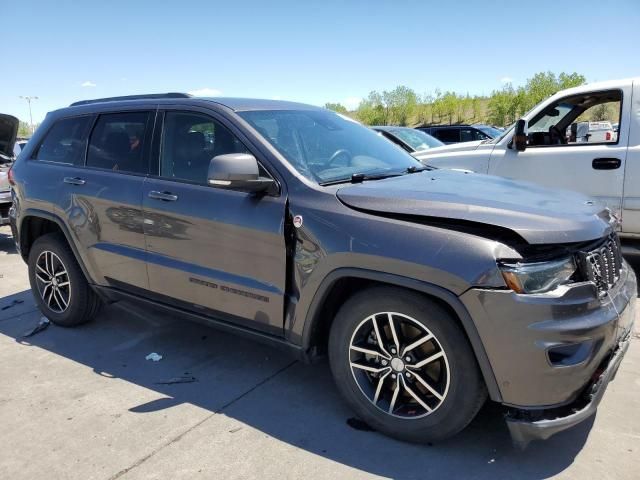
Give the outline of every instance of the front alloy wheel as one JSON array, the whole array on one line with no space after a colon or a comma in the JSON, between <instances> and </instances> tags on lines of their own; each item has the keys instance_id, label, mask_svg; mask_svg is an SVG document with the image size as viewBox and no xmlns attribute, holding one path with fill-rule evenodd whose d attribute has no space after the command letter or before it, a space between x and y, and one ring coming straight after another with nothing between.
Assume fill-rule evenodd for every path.
<instances>
[{"instance_id":1,"label":"front alloy wheel","mask_svg":"<svg viewBox=\"0 0 640 480\"><path fill-rule=\"evenodd\" d=\"M340 392L358 416L376 430L399 439L415 442L437 441L451 436L463 429L475 416L486 399L486 389L471 346L457 319L438 301L417 292L390 286L376 286L357 292L343 304L332 323L329 339L329 359L333 375Z\"/></svg>"},{"instance_id":2,"label":"front alloy wheel","mask_svg":"<svg viewBox=\"0 0 640 480\"><path fill-rule=\"evenodd\" d=\"M442 404L446 397L449 385L449 367L446 354L437 339L431 331L410 316L396 312L378 312L363 320L354 331L350 344L350 362L351 372L359 388L372 404L385 413L402 418L413 419L423 417L432 413Z\"/></svg>"}]
</instances>

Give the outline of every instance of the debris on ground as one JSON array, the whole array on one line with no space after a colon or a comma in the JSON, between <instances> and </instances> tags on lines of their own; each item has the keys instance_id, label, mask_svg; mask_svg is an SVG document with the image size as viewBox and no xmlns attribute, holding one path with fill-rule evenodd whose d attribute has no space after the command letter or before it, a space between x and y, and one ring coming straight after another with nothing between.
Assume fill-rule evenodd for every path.
<instances>
[{"instance_id":1,"label":"debris on ground","mask_svg":"<svg viewBox=\"0 0 640 480\"><path fill-rule=\"evenodd\" d=\"M41 318L37 325L30 331L26 333L21 337L23 338L27 338L35 335L41 332L50 326L50 322L48 318L44 317L41 317Z\"/></svg>"},{"instance_id":2,"label":"debris on ground","mask_svg":"<svg viewBox=\"0 0 640 480\"><path fill-rule=\"evenodd\" d=\"M181 376L177 377L174 377L167 380L159 381L160 382L155 382L155 384L162 385L166 385L184 383L192 383L197 381L196 377L190 376Z\"/></svg>"},{"instance_id":3,"label":"debris on ground","mask_svg":"<svg viewBox=\"0 0 640 480\"><path fill-rule=\"evenodd\" d=\"M229 433L235 433L243 429L241 428L243 427L239 427L229 430Z\"/></svg>"},{"instance_id":4,"label":"debris on ground","mask_svg":"<svg viewBox=\"0 0 640 480\"><path fill-rule=\"evenodd\" d=\"M18 305L24 303L24 301L23 300L15 299L11 301L13 302L1 307L0 310L2 310L3 311L13 307L13 306Z\"/></svg>"},{"instance_id":5,"label":"debris on ground","mask_svg":"<svg viewBox=\"0 0 640 480\"><path fill-rule=\"evenodd\" d=\"M352 417L347 419L346 423L351 427L357 430L362 431L375 431L373 428L364 421L354 417Z\"/></svg>"},{"instance_id":6,"label":"debris on ground","mask_svg":"<svg viewBox=\"0 0 640 480\"><path fill-rule=\"evenodd\" d=\"M145 360L150 360L154 362L158 362L158 361L162 360L163 356L158 354L158 353L153 352L144 357L147 359Z\"/></svg>"}]
</instances>

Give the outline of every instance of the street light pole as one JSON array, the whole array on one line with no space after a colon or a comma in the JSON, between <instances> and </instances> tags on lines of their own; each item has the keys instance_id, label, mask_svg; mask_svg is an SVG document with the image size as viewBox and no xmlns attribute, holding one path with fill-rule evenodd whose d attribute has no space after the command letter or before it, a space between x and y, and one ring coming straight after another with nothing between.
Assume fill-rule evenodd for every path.
<instances>
[{"instance_id":1,"label":"street light pole","mask_svg":"<svg viewBox=\"0 0 640 480\"><path fill-rule=\"evenodd\" d=\"M20 96L20 98L25 99L27 102L29 107L30 123L30 128L33 136L34 130L33 122L32 117L31 102L32 100L36 100L39 98L36 96Z\"/></svg>"}]
</instances>

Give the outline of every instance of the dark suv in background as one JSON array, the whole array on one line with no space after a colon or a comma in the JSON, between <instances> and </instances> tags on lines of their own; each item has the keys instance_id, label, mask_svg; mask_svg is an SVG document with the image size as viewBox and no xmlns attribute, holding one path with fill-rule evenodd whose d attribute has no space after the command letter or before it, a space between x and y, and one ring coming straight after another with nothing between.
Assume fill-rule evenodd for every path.
<instances>
[{"instance_id":1,"label":"dark suv in background","mask_svg":"<svg viewBox=\"0 0 640 480\"><path fill-rule=\"evenodd\" d=\"M447 144L491 139L496 137L503 133L496 128L485 125L464 125L450 125L423 127L417 127L416 129L424 132Z\"/></svg>"},{"instance_id":2,"label":"dark suv in background","mask_svg":"<svg viewBox=\"0 0 640 480\"><path fill-rule=\"evenodd\" d=\"M28 266L34 296L44 314L57 325L74 326L92 319L102 304L125 298L280 346L306 361L327 354L338 389L358 415L379 431L409 441L439 440L457 433L473 419L487 397L504 405L514 439L522 445L534 438L545 438L592 415L629 344L636 289L636 278L620 255L615 218L585 197L495 177L429 169L372 130L332 112L301 104L267 100L190 98L182 93L82 101L48 115L9 172L14 205L9 215L16 244Z\"/></svg>"}]
</instances>

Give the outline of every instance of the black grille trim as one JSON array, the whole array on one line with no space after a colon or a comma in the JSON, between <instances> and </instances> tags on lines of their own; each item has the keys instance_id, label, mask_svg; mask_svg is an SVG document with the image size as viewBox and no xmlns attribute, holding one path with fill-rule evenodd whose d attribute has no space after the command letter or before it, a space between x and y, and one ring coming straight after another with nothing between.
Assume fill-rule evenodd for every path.
<instances>
[{"instance_id":1,"label":"black grille trim","mask_svg":"<svg viewBox=\"0 0 640 480\"><path fill-rule=\"evenodd\" d=\"M617 235L612 234L598 247L592 250L580 252L578 256L581 268L586 279L594 283L600 296L604 296L617 282L620 278L622 266L622 256L620 242Z\"/></svg>"}]
</instances>

